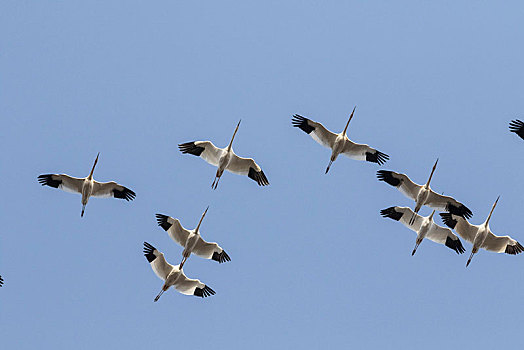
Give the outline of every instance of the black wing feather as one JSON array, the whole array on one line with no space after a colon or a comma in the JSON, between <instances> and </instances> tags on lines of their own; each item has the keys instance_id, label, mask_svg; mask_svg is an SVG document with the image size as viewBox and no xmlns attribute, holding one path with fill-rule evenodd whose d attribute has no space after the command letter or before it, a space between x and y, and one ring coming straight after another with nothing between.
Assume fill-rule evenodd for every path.
<instances>
[{"instance_id":1,"label":"black wing feather","mask_svg":"<svg viewBox=\"0 0 524 350\"><path fill-rule=\"evenodd\" d=\"M207 297L211 295L215 295L216 294L215 291L206 285L205 284L204 288L196 288L194 294L195 296L205 298L203 297Z\"/></svg>"},{"instance_id":2,"label":"black wing feather","mask_svg":"<svg viewBox=\"0 0 524 350\"><path fill-rule=\"evenodd\" d=\"M510 122L509 127L510 131L515 133L523 139L524 139L524 122L520 120L517 119Z\"/></svg>"},{"instance_id":3,"label":"black wing feather","mask_svg":"<svg viewBox=\"0 0 524 350\"><path fill-rule=\"evenodd\" d=\"M308 124L309 119L297 114L295 114L292 118L292 123L294 127L298 127L302 130L308 134L309 134L316 129L312 126Z\"/></svg>"}]
</instances>

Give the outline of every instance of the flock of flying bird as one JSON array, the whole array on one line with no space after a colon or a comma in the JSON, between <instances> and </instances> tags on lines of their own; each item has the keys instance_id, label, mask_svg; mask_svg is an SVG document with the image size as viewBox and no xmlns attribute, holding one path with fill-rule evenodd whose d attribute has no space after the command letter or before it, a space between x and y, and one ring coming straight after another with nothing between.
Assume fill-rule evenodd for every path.
<instances>
[{"instance_id":1,"label":"flock of flying bird","mask_svg":"<svg viewBox=\"0 0 524 350\"><path fill-rule=\"evenodd\" d=\"M438 158L425 185L416 184L407 175L387 170L378 170L377 178L396 188L406 196L416 201L414 210L407 207L391 207L381 210L380 214L384 217L399 221L418 234L412 256L424 238L443 244L460 254L466 252L458 236L453 233L452 228L460 237L473 244L471 254L466 264L468 267L474 254L481 248L499 253L520 254L524 249L520 243L508 236L497 236L490 231L489 222L499 198L495 201L485 222L480 225L474 225L466 221L474 215L465 205L451 197L436 193L429 186L438 162ZM164 283L161 290L154 300L156 302L165 291L172 287L183 294L204 297L216 294L214 290L197 279L190 279L184 273L182 268L191 254L222 263L231 260L228 254L217 243L204 241L200 233L200 227L209 207L202 214L197 226L193 231L183 227L178 219L162 214L156 214L158 224L174 242L183 247L182 260L179 265L172 265L167 262L163 253L147 242L144 242L144 255L155 273ZM198 156L217 168L216 174L211 186L215 190L225 170L240 175L246 175L260 186L269 185L269 181L260 167L253 159L240 157L233 152L232 144L240 125L239 121L227 148L218 148L210 141L196 141L179 144L179 149L182 153ZM329 172L333 163L341 153L353 159L372 162L382 165L388 160L389 156L365 144L355 143L348 138L346 132L355 111L354 108L342 132L338 134L329 131L321 124L297 114L292 117L292 125L304 131L320 144L331 149L332 153L325 174ZM131 201L136 197L135 192L126 187L115 182L98 182L93 179L94 170L99 158L98 154L89 175L84 178L77 178L64 174L46 174L38 176L38 180L41 185L81 194L82 218L90 197L111 197ZM515 120L510 123L510 130L524 139L524 121ZM435 209L427 218L417 214L423 205ZM447 228L435 224L433 217L436 210L445 212L439 214ZM0 288L4 281L0 275Z\"/></svg>"}]
</instances>

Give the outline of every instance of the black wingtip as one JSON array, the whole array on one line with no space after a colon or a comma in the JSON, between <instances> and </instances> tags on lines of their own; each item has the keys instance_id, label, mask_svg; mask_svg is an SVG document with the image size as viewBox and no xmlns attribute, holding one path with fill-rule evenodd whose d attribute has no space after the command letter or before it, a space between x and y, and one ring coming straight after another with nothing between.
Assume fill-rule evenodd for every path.
<instances>
[{"instance_id":1,"label":"black wingtip","mask_svg":"<svg viewBox=\"0 0 524 350\"><path fill-rule=\"evenodd\" d=\"M523 139L524 139L524 122L518 119L514 120L512 120L509 125L509 127L510 131L515 133Z\"/></svg>"},{"instance_id":2,"label":"black wingtip","mask_svg":"<svg viewBox=\"0 0 524 350\"><path fill-rule=\"evenodd\" d=\"M43 186L47 185L48 186L56 188L60 187L58 186L63 182L60 180L55 180L52 178L52 174L44 174L38 176L38 182Z\"/></svg>"},{"instance_id":3,"label":"black wingtip","mask_svg":"<svg viewBox=\"0 0 524 350\"><path fill-rule=\"evenodd\" d=\"M309 119L297 114L294 114L292 118L292 125L299 128L308 134L309 134L316 129L308 124Z\"/></svg>"},{"instance_id":4,"label":"black wingtip","mask_svg":"<svg viewBox=\"0 0 524 350\"><path fill-rule=\"evenodd\" d=\"M156 255L155 257L154 252L156 249L156 248L147 242L144 242L144 251L143 249L144 255L148 261L150 263L156 259Z\"/></svg>"},{"instance_id":5,"label":"black wingtip","mask_svg":"<svg viewBox=\"0 0 524 350\"><path fill-rule=\"evenodd\" d=\"M136 193L128 188L124 187L122 187L124 188L120 191L116 189L113 190L113 194L114 198L124 199L127 201L131 201L135 199L136 195Z\"/></svg>"},{"instance_id":6,"label":"black wingtip","mask_svg":"<svg viewBox=\"0 0 524 350\"><path fill-rule=\"evenodd\" d=\"M386 154L379 151L375 151L374 153L368 152L366 152L366 161L376 163L380 165L382 165L389 160L389 156Z\"/></svg>"},{"instance_id":7,"label":"black wingtip","mask_svg":"<svg viewBox=\"0 0 524 350\"><path fill-rule=\"evenodd\" d=\"M256 181L259 186L264 186L269 185L269 182L263 171L261 169L258 173L254 168L250 167L248 174L248 177Z\"/></svg>"},{"instance_id":8,"label":"black wingtip","mask_svg":"<svg viewBox=\"0 0 524 350\"><path fill-rule=\"evenodd\" d=\"M2 277L1 275L0 278L0 287L2 287L4 282L3 278Z\"/></svg>"},{"instance_id":9,"label":"black wingtip","mask_svg":"<svg viewBox=\"0 0 524 350\"><path fill-rule=\"evenodd\" d=\"M395 207L388 207L390 208L382 209L380 212L381 215L386 218L386 217L389 218L399 221L403 215L403 213L395 211Z\"/></svg>"},{"instance_id":10,"label":"black wingtip","mask_svg":"<svg viewBox=\"0 0 524 350\"><path fill-rule=\"evenodd\" d=\"M454 229L457 223L457 220L453 219L453 218L451 213L440 213L440 215L445 225L452 229Z\"/></svg>"},{"instance_id":11,"label":"black wingtip","mask_svg":"<svg viewBox=\"0 0 524 350\"><path fill-rule=\"evenodd\" d=\"M167 232L172 225L168 222L168 216L166 215L160 214L156 214L157 222L158 226L162 227Z\"/></svg>"},{"instance_id":12,"label":"black wingtip","mask_svg":"<svg viewBox=\"0 0 524 350\"><path fill-rule=\"evenodd\" d=\"M517 241L515 245L507 245L505 251L505 253L513 255L516 255L524 251L524 247L518 242Z\"/></svg>"},{"instance_id":13,"label":"black wingtip","mask_svg":"<svg viewBox=\"0 0 524 350\"><path fill-rule=\"evenodd\" d=\"M392 186L397 187L401 184L401 180L398 179L393 176L393 172L392 171L384 170L380 170L378 171L377 172L377 177L379 181L383 181L387 183Z\"/></svg>"},{"instance_id":14,"label":"black wingtip","mask_svg":"<svg viewBox=\"0 0 524 350\"><path fill-rule=\"evenodd\" d=\"M205 149L206 148L198 146L193 142L186 142L188 143L179 144L178 146L180 151L184 154L191 154L196 156L200 156Z\"/></svg>"},{"instance_id":15,"label":"black wingtip","mask_svg":"<svg viewBox=\"0 0 524 350\"><path fill-rule=\"evenodd\" d=\"M211 295L215 295L216 293L215 291L206 285L204 285L204 288L196 288L194 292L194 295L198 297L203 297L201 298L207 297Z\"/></svg>"},{"instance_id":16,"label":"black wingtip","mask_svg":"<svg viewBox=\"0 0 524 350\"><path fill-rule=\"evenodd\" d=\"M471 218L473 214L471 210L464 205L462 204L458 207L453 205L449 202L446 206L446 210L452 214L455 215L460 216L466 219L467 219Z\"/></svg>"},{"instance_id":17,"label":"black wingtip","mask_svg":"<svg viewBox=\"0 0 524 350\"><path fill-rule=\"evenodd\" d=\"M448 236L445 243L446 246L454 250L457 254L461 254L465 252L465 250L461 242L458 238L455 240Z\"/></svg>"},{"instance_id":18,"label":"black wingtip","mask_svg":"<svg viewBox=\"0 0 524 350\"><path fill-rule=\"evenodd\" d=\"M220 263L231 261L231 259L227 253L226 253L223 249L221 253L215 252L213 253L212 260L216 261Z\"/></svg>"}]
</instances>

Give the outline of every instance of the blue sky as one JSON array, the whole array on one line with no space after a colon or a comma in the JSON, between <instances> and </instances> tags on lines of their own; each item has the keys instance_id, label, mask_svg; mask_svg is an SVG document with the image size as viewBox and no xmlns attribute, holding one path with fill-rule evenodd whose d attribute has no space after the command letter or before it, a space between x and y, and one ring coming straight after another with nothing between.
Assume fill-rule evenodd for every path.
<instances>
[{"instance_id":1,"label":"blue sky","mask_svg":"<svg viewBox=\"0 0 524 350\"><path fill-rule=\"evenodd\" d=\"M426 240L412 258L415 235L402 225L378 215L381 208L414 204L388 185L376 181L376 170L388 169L407 173L415 182L425 182L437 156L440 160L431 187L464 202L474 213L471 223L483 223L497 195L502 196L490 223L493 232L524 242L522 202L523 141L507 131L510 119L524 118L523 23L524 5L518 2L443 1L439 2L199 1L89 1L6 1L1 4L0 29L1 201L0 273L6 282L0 293L0 337L5 348L27 349L44 348L65 349L178 347L246 349L335 347L386 348L406 346L492 348L518 337L522 328L523 257L481 252L464 268L471 245L464 256ZM155 212L178 217L184 226L193 228L208 204L210 208L201 228L206 239L222 244L233 261L221 265L192 256L183 268L188 276L208 283L218 294L204 300L168 291L157 304L152 302L162 285L141 253L143 240L155 245L175 265L181 258L181 251L155 223ZM238 155L254 157L272 184L263 189L247 178L225 173L216 192L209 189L216 170L200 159L180 154L176 144L194 140L211 140L218 146L226 146L239 119L243 120L233 146ZM291 116L297 112L339 133L354 105L358 107L347 133L352 140L369 144L391 156L385 166L339 158L325 176L329 152L291 124ZM101 153L94 177L100 181L116 180L138 193L134 202L92 198L82 219L80 197L38 185L38 174L63 173L79 177L88 175L97 152Z\"/></svg>"}]
</instances>

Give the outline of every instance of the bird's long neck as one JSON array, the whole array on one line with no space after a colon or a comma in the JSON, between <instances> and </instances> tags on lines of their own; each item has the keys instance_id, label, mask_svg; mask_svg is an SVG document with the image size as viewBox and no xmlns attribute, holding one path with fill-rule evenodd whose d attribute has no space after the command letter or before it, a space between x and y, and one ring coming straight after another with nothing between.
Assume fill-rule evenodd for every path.
<instances>
[{"instance_id":1,"label":"bird's long neck","mask_svg":"<svg viewBox=\"0 0 524 350\"><path fill-rule=\"evenodd\" d=\"M91 171L88 177L89 180L92 179L95 167L97 163L99 157L99 153L98 153L93 166Z\"/></svg>"},{"instance_id":2,"label":"bird's long neck","mask_svg":"<svg viewBox=\"0 0 524 350\"><path fill-rule=\"evenodd\" d=\"M433 210L433 211L429 217L429 218L430 223L433 219L434 214L436 211L437 210Z\"/></svg>"},{"instance_id":3,"label":"bird's long neck","mask_svg":"<svg viewBox=\"0 0 524 350\"><path fill-rule=\"evenodd\" d=\"M202 216L195 230L195 234L198 234L199 230L199 228L209 208L209 206L208 206Z\"/></svg>"},{"instance_id":4,"label":"bird's long neck","mask_svg":"<svg viewBox=\"0 0 524 350\"><path fill-rule=\"evenodd\" d=\"M356 107L357 106L355 106L350 116L342 133L343 136L346 135L347 129L352 118L354 114Z\"/></svg>"},{"instance_id":5,"label":"bird's long neck","mask_svg":"<svg viewBox=\"0 0 524 350\"><path fill-rule=\"evenodd\" d=\"M488 217L484 225L486 226L484 227L487 227L493 212L495 208L500 197L501 196L499 196L492 207L492 208Z\"/></svg>"},{"instance_id":6,"label":"bird's long neck","mask_svg":"<svg viewBox=\"0 0 524 350\"><path fill-rule=\"evenodd\" d=\"M237 125L231 140L228 146L227 151L229 152L231 150L233 141L238 130L241 120L240 120L238 124Z\"/></svg>"},{"instance_id":7,"label":"bird's long neck","mask_svg":"<svg viewBox=\"0 0 524 350\"><path fill-rule=\"evenodd\" d=\"M427 182L425 186L426 189L429 188L429 185L435 170L438 162L438 157L436 161L436 162L433 167L431 173Z\"/></svg>"}]
</instances>

